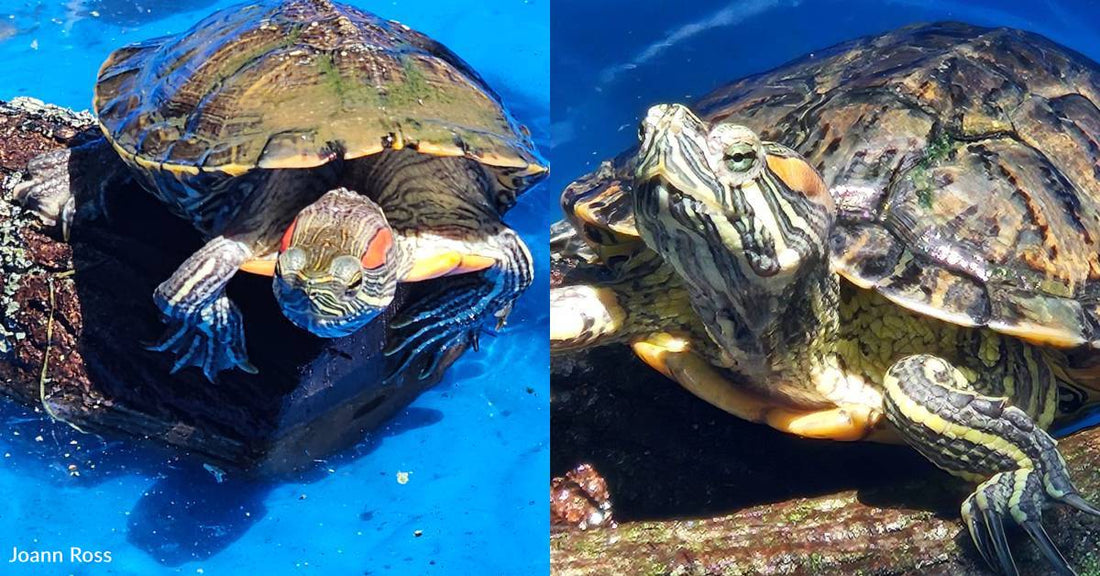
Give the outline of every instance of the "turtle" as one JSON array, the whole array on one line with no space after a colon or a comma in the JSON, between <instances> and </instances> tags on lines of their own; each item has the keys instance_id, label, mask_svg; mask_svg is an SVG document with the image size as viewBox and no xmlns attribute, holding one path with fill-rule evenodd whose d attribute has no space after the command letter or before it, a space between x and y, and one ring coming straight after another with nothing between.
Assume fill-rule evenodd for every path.
<instances>
[{"instance_id":1,"label":"turtle","mask_svg":"<svg viewBox=\"0 0 1100 576\"><path fill-rule=\"evenodd\" d=\"M980 556L995 572L1017 574L1004 526L1014 522L1030 536L1057 574L1075 574L1042 527L1041 509L1059 502L1096 517L1100 512L1075 488L1050 427L1080 419L1100 401L1100 115L1100 65L1040 36L1017 30L938 22L853 40L721 88L691 104L660 104L649 108L639 128L639 144L569 185L561 196L566 218L552 229L553 257L577 263L551 291L551 353L558 354L618 343L629 344L641 359L696 395L735 416L808 438L906 443L940 468L977 486L961 504L961 515Z\"/></svg>"},{"instance_id":2,"label":"turtle","mask_svg":"<svg viewBox=\"0 0 1100 576\"><path fill-rule=\"evenodd\" d=\"M183 32L114 50L99 70L93 105L102 135L82 145L33 159L13 196L66 234L77 210L74 191L82 186L98 191L87 205L91 214L109 213L106 192L130 178L199 231L206 243L155 289L154 300L168 326L164 337L151 348L175 354L174 371L195 365L212 381L219 372L239 368L251 373L240 312L224 290L238 270L273 276L273 292L290 322L322 338L353 334L390 305L398 284L463 273L480 273L486 281L460 295L427 297L390 324L406 333L385 352L428 350L432 344L476 341L480 322L494 316L500 329L517 297L532 283L533 269L527 245L501 219L519 196L548 172L525 127L519 125L483 78L448 48L409 27L330 0L288 0L233 6L214 13Z\"/></svg>"}]
</instances>

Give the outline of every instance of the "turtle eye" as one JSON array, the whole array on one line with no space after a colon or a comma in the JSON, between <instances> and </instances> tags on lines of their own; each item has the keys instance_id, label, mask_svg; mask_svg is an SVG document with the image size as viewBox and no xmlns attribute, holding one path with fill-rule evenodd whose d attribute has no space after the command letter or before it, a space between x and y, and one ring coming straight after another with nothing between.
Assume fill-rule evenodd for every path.
<instances>
[{"instance_id":1,"label":"turtle eye","mask_svg":"<svg viewBox=\"0 0 1100 576\"><path fill-rule=\"evenodd\" d=\"M753 166L757 158L756 151L751 145L740 143L729 146L724 153L726 165L731 171L738 172L746 172Z\"/></svg>"},{"instance_id":2,"label":"turtle eye","mask_svg":"<svg viewBox=\"0 0 1100 576\"><path fill-rule=\"evenodd\" d=\"M291 247L280 254L277 260L277 266L279 273L294 273L304 268L307 262L307 255L303 249L296 247Z\"/></svg>"},{"instance_id":3,"label":"turtle eye","mask_svg":"<svg viewBox=\"0 0 1100 576\"><path fill-rule=\"evenodd\" d=\"M330 267L330 271L332 275L346 285L350 286L354 282L361 279L362 266L359 259L345 254L334 259Z\"/></svg>"},{"instance_id":4,"label":"turtle eye","mask_svg":"<svg viewBox=\"0 0 1100 576\"><path fill-rule=\"evenodd\" d=\"M359 274L347 285L347 292L350 294L360 291L359 290L362 286L363 282L363 278L361 274Z\"/></svg>"}]
</instances>

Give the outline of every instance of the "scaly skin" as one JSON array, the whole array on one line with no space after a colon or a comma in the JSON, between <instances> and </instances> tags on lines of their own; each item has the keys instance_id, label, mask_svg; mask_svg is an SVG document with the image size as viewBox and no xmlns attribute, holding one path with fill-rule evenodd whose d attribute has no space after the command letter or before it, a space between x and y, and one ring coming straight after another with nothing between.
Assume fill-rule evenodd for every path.
<instances>
[{"instance_id":1,"label":"scaly skin","mask_svg":"<svg viewBox=\"0 0 1100 576\"><path fill-rule=\"evenodd\" d=\"M900 438L945 471L980 484L961 510L978 550L990 566L1008 576L1017 573L1002 523L1009 519L1026 531L1059 575L1075 574L1042 529L1041 508L1058 501L1099 517L1100 513L1077 494L1053 439L1044 431L1058 415L1097 399L1095 390L1071 377L1073 366L1040 335L1035 343L989 329L954 325L904 308L881 294L845 283L831 268L828 244L837 211L818 173L790 149L762 141L748 129L725 123L707 125L683 105L653 106L643 123L630 192L638 234L683 281L693 311L705 327L708 342L656 333L631 339L641 358L702 398L738 416L801 435L842 440ZM602 298L580 300L573 311L554 302L552 314L583 316L586 322L559 320L559 325L584 328L552 335L553 349L567 349L571 338L583 346L614 340L616 334L629 334L629 295L616 294L617 315L601 315ZM628 264L614 281L594 288L621 292ZM648 289L642 298L661 300L661 292ZM713 344L719 351L717 360L705 351ZM711 363L699 362L692 347ZM610 317L618 326L600 325Z\"/></svg>"}]
</instances>

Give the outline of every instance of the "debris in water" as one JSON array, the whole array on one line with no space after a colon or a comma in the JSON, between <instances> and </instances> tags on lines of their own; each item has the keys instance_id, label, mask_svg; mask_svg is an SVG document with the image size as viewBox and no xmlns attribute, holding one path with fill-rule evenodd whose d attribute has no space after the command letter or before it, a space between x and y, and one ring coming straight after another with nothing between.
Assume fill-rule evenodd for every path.
<instances>
[{"instance_id":1,"label":"debris in water","mask_svg":"<svg viewBox=\"0 0 1100 576\"><path fill-rule=\"evenodd\" d=\"M225 472L221 469L208 463L204 463L203 468L214 476L216 483L222 483L225 478Z\"/></svg>"}]
</instances>

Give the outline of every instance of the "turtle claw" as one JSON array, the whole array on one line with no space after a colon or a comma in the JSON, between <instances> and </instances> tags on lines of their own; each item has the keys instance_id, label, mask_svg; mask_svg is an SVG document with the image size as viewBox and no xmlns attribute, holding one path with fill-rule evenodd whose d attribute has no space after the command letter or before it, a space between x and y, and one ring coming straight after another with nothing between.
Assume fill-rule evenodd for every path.
<instances>
[{"instance_id":1,"label":"turtle claw","mask_svg":"<svg viewBox=\"0 0 1100 576\"><path fill-rule=\"evenodd\" d=\"M1057 574L1074 575L1075 573L1066 560L1058 550L1048 534L1038 520L1030 520L1022 523L1020 525L1047 559L1051 566L1055 567Z\"/></svg>"},{"instance_id":2,"label":"turtle claw","mask_svg":"<svg viewBox=\"0 0 1100 576\"><path fill-rule=\"evenodd\" d=\"M100 138L72 148L65 148L45 153L30 160L26 168L27 179L13 187L12 196L16 203L37 216L45 225L58 231L66 242L70 239L73 222L79 217L88 220L103 220L110 223L107 195L110 188L128 180L127 171L105 140ZM81 198L78 206L77 195Z\"/></svg>"},{"instance_id":3,"label":"turtle claw","mask_svg":"<svg viewBox=\"0 0 1100 576\"><path fill-rule=\"evenodd\" d=\"M38 217L46 226L55 227L67 236L75 209L75 201L70 181L69 164L72 151L66 148L46 153L31 159L27 166L28 179L16 185L11 192L15 202Z\"/></svg>"},{"instance_id":4,"label":"turtle claw","mask_svg":"<svg viewBox=\"0 0 1100 576\"><path fill-rule=\"evenodd\" d=\"M978 492L967 498L962 507L962 513L976 547L989 567L1003 576L1018 576L1018 571L1009 549L1003 523L1005 519L1003 511L998 509L1004 504L996 500L991 503L986 495L982 495L983 488L979 487Z\"/></svg>"},{"instance_id":5,"label":"turtle claw","mask_svg":"<svg viewBox=\"0 0 1100 576\"><path fill-rule=\"evenodd\" d=\"M149 350L174 354L176 358L171 369L173 374L189 366L199 367L209 381L214 382L219 372L236 368L251 374L259 373L257 369L248 359L241 316L236 306L223 294L191 315L167 316L168 327L160 341L147 346Z\"/></svg>"},{"instance_id":6,"label":"turtle claw","mask_svg":"<svg viewBox=\"0 0 1100 576\"><path fill-rule=\"evenodd\" d=\"M500 331L504 328L511 313L513 303L509 303L494 314L497 319L496 328L495 326L496 331Z\"/></svg>"},{"instance_id":7,"label":"turtle claw","mask_svg":"<svg viewBox=\"0 0 1100 576\"><path fill-rule=\"evenodd\" d=\"M1071 492L1056 498L1061 502L1089 515L1096 517L1100 517L1100 510L1081 497L1079 494Z\"/></svg>"},{"instance_id":8,"label":"turtle claw","mask_svg":"<svg viewBox=\"0 0 1100 576\"><path fill-rule=\"evenodd\" d=\"M972 538L978 550L991 569L1005 576L1018 576L1018 571L1012 556L1004 525L1005 520L1011 520L1022 528L1036 545L1049 563L1053 574L1060 576L1077 576L1074 571L1042 526L1040 511L1048 497L1043 480L1035 470L1019 470L997 474L977 488L976 492L967 498L962 507L962 514ZM1053 497L1076 508L1080 504L1092 510L1090 505L1074 492L1064 496Z\"/></svg>"},{"instance_id":9,"label":"turtle claw","mask_svg":"<svg viewBox=\"0 0 1100 576\"><path fill-rule=\"evenodd\" d=\"M407 311L402 313L390 323L391 330L388 345L383 354L391 361L387 373L392 375L406 369L425 353L433 355L419 375L422 380L433 373L441 360L455 345L466 345L478 350L483 321L497 313L493 308L492 281L472 274L450 279L438 289L425 295Z\"/></svg>"}]
</instances>

